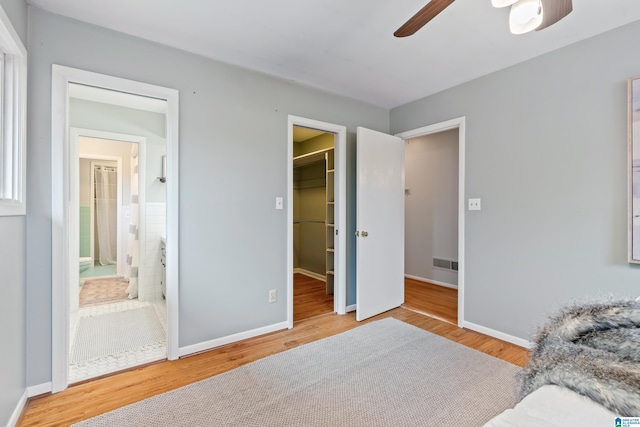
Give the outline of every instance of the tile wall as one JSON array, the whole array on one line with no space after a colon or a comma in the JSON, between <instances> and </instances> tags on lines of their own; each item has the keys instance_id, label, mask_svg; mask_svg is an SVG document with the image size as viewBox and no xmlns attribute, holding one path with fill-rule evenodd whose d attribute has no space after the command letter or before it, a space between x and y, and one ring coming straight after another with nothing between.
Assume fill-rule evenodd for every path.
<instances>
[{"instance_id":1,"label":"tile wall","mask_svg":"<svg viewBox=\"0 0 640 427\"><path fill-rule=\"evenodd\" d=\"M143 301L153 301L162 300L161 277L161 268L160 259L161 249L160 245L162 237L166 236L166 203L146 203L146 213L145 260L144 270L138 273L144 277L142 281L144 288L139 290L139 298Z\"/></svg>"}]
</instances>

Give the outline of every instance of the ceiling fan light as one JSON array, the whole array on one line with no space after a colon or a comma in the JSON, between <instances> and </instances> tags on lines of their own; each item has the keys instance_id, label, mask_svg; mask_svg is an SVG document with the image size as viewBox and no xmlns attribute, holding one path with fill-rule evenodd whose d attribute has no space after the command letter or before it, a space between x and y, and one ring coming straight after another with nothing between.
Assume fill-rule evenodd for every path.
<instances>
[{"instance_id":1,"label":"ceiling fan light","mask_svg":"<svg viewBox=\"0 0 640 427\"><path fill-rule=\"evenodd\" d=\"M492 0L492 6L496 8L500 8L510 6L517 2L519 0Z\"/></svg>"},{"instance_id":2,"label":"ceiling fan light","mask_svg":"<svg viewBox=\"0 0 640 427\"><path fill-rule=\"evenodd\" d=\"M538 0L521 0L511 6L509 21L510 30L512 34L523 34L531 31L538 27L542 23L543 15L542 3Z\"/></svg>"}]
</instances>

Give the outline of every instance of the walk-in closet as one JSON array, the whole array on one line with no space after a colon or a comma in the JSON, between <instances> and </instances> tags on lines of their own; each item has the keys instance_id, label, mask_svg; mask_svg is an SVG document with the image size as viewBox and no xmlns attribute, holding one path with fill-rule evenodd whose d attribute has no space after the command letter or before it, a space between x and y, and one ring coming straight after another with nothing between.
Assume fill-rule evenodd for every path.
<instances>
[{"instance_id":1,"label":"walk-in closet","mask_svg":"<svg viewBox=\"0 0 640 427\"><path fill-rule=\"evenodd\" d=\"M306 318L326 312L333 312L334 272L334 237L335 233L334 214L335 201L334 194L334 134L294 126L293 193L293 238L294 294L303 297L294 299L294 319Z\"/></svg>"}]
</instances>

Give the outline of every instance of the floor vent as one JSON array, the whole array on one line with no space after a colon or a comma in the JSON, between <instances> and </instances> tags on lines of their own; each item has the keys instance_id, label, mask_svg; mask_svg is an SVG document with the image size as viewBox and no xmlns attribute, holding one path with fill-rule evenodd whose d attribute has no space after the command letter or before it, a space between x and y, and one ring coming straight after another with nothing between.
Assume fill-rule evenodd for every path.
<instances>
[{"instance_id":1,"label":"floor vent","mask_svg":"<svg viewBox=\"0 0 640 427\"><path fill-rule=\"evenodd\" d=\"M453 261L441 259L434 258L433 261L433 266L435 267L449 270L458 271L458 263L457 261Z\"/></svg>"}]
</instances>

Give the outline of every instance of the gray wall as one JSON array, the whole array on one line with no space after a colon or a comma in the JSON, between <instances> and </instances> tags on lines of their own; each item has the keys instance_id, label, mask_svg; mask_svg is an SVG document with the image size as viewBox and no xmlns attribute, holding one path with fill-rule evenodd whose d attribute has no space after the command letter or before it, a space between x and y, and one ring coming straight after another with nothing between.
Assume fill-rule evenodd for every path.
<instances>
[{"instance_id":1,"label":"gray wall","mask_svg":"<svg viewBox=\"0 0 640 427\"><path fill-rule=\"evenodd\" d=\"M457 271L433 267L433 257L451 261L458 261L458 130L454 129L408 140L405 146L405 188L410 190L410 195L405 197L405 274L457 286Z\"/></svg>"},{"instance_id":2,"label":"gray wall","mask_svg":"<svg viewBox=\"0 0 640 427\"><path fill-rule=\"evenodd\" d=\"M2 320L0 324L0 341L2 345L0 357L0 425L6 425L10 418L25 390L26 360L25 348L26 334L25 302L26 288L26 221L24 216L17 217L0 217L0 270L2 274L2 298L0 298L0 311ZM27 6L25 0L0 0L0 4L8 16L22 41L26 47L27 35Z\"/></svg>"},{"instance_id":3,"label":"gray wall","mask_svg":"<svg viewBox=\"0 0 640 427\"><path fill-rule=\"evenodd\" d=\"M466 115L466 197L482 197L482 210L466 213L466 236L465 320L526 339L534 325L560 304L574 299L602 295L639 296L640 269L627 263L627 78L640 74L637 56L640 21L392 110L390 116L392 133L399 132Z\"/></svg>"},{"instance_id":4,"label":"gray wall","mask_svg":"<svg viewBox=\"0 0 640 427\"><path fill-rule=\"evenodd\" d=\"M326 168L324 160L294 168L294 225L293 229L294 235L294 268L301 268L325 276L326 272L326 213L327 209L326 184ZM300 221L297 225L296 220Z\"/></svg>"},{"instance_id":5,"label":"gray wall","mask_svg":"<svg viewBox=\"0 0 640 427\"><path fill-rule=\"evenodd\" d=\"M54 63L178 89L180 93L180 344L185 346L285 321L286 317L286 298L279 298L277 303L268 305L268 290L273 289L286 296L286 211L274 210L275 196L287 196L287 115L291 114L348 126L348 224L349 304L354 304L355 220L354 197L355 171L355 127L359 125L388 132L389 114L387 110L244 70L139 39L30 8L29 19L29 116L30 154L28 161L29 198L28 213L28 361L28 385L51 381L51 192L50 187L51 67Z\"/></svg>"}]
</instances>

